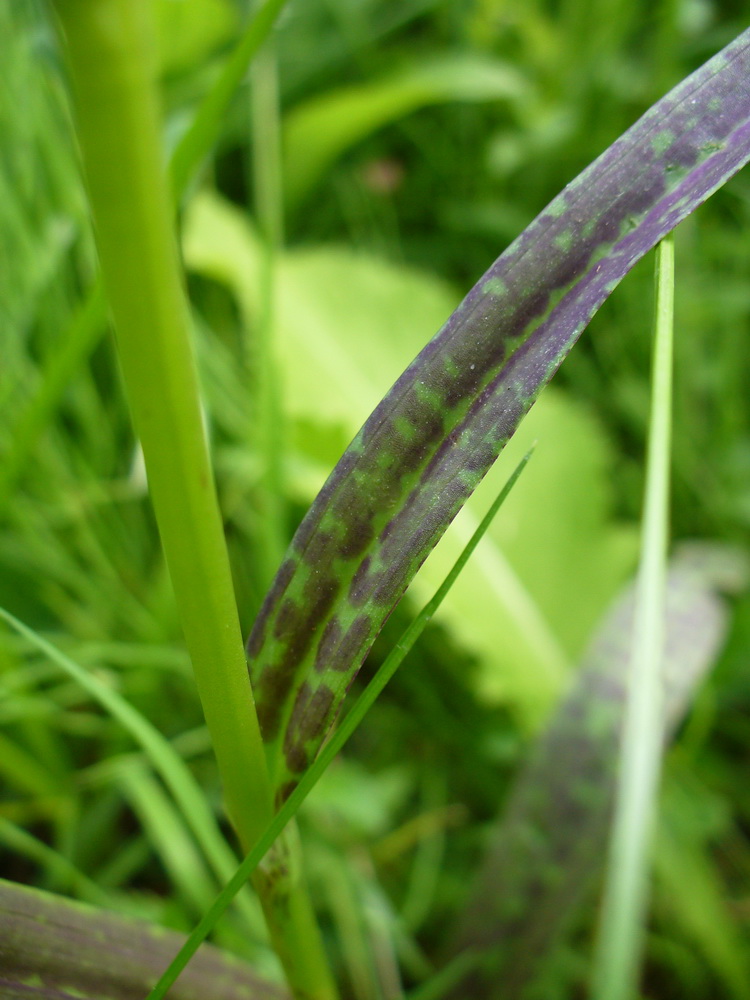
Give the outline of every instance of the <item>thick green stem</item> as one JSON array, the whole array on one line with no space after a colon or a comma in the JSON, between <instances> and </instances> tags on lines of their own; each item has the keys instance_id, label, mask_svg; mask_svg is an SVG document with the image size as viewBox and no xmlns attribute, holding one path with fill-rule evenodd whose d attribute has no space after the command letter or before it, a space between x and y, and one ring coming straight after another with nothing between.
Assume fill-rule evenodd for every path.
<instances>
[{"instance_id":1,"label":"thick green stem","mask_svg":"<svg viewBox=\"0 0 750 1000\"><path fill-rule=\"evenodd\" d=\"M143 448L153 504L202 703L221 771L229 811L242 840L251 843L269 819L270 797L264 754L250 690L230 571L202 421L186 304L171 221L171 202L161 155L161 139L153 80L148 3L140 0L56 0L67 44L79 139L88 186L103 277L117 333L120 363L136 430Z\"/></svg>"},{"instance_id":2,"label":"thick green stem","mask_svg":"<svg viewBox=\"0 0 750 1000\"><path fill-rule=\"evenodd\" d=\"M55 0L68 50L79 141L86 174L103 278L115 325L123 376L137 434L142 444L153 505L206 720L210 729L230 815L246 852L267 826L272 813L272 795L247 669L226 548L200 409L198 384L190 341L190 324L171 221L171 197L164 165L155 87L150 0ZM303 883L291 873L279 887L260 872L256 878L273 938L296 996L308 1000L331 1000L335 995Z\"/></svg>"}]
</instances>

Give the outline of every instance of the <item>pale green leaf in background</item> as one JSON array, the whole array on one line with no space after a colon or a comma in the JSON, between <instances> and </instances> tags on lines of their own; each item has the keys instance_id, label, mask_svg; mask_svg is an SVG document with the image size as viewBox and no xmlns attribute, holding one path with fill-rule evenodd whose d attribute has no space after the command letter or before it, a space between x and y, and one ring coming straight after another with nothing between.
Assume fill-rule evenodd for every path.
<instances>
[{"instance_id":1,"label":"pale green leaf in background","mask_svg":"<svg viewBox=\"0 0 750 1000\"><path fill-rule=\"evenodd\" d=\"M378 129L426 106L455 101L468 102L506 101L516 103L531 96L529 84L517 70L505 62L473 56L448 55L399 70L379 79L334 90L312 98L292 110L286 117L284 126L285 195L292 208L304 199L334 162L348 149Z\"/></svg>"},{"instance_id":2,"label":"pale green leaf in background","mask_svg":"<svg viewBox=\"0 0 750 1000\"><path fill-rule=\"evenodd\" d=\"M458 580L444 606L443 619L465 646L479 657L478 689L487 701L510 703L527 723L538 724L553 705L566 683L569 668L578 660L599 618L632 570L638 548L634 528L613 522L609 481L611 451L600 427L586 409L558 390L549 389L540 398L476 492L424 566L413 586L415 592L432 587L473 529L500 483L532 444L537 441L533 462L506 503L503 517L494 522L464 574Z\"/></svg>"},{"instance_id":3,"label":"pale green leaf in background","mask_svg":"<svg viewBox=\"0 0 750 1000\"><path fill-rule=\"evenodd\" d=\"M236 38L238 27L237 13L232 4L224 0L160 0L155 6L159 66L163 74L170 75L188 71L222 46Z\"/></svg>"}]
</instances>

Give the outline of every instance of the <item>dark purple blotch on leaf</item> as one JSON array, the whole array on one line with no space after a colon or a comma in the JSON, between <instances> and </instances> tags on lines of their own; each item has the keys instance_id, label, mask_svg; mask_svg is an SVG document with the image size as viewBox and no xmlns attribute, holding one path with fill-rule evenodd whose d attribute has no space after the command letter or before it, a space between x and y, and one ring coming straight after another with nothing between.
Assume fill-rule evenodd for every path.
<instances>
[{"instance_id":1,"label":"dark purple blotch on leaf","mask_svg":"<svg viewBox=\"0 0 750 1000\"><path fill-rule=\"evenodd\" d=\"M266 739L281 756L284 732L303 684L328 686L333 694L301 749L296 741L295 775L311 760L330 726L347 689L381 626L415 573L604 300L639 259L750 159L750 32L746 32L667 95L562 192L490 268L376 408L321 490L292 542L291 553L267 599L249 641L252 675ZM367 617L367 625L327 648L325 664L319 653L329 620L351 620L354 611ZM283 627L277 622L287 599L299 609L296 615L283 614ZM280 786L294 777L278 767ZM326 576L317 597L315 571Z\"/></svg>"}]
</instances>

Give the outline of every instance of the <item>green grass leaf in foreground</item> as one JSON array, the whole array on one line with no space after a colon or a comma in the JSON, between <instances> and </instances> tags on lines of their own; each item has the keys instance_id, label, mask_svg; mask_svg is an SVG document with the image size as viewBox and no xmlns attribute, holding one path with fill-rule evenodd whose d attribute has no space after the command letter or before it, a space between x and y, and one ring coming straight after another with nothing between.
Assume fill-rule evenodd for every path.
<instances>
[{"instance_id":1,"label":"green grass leaf in foreground","mask_svg":"<svg viewBox=\"0 0 750 1000\"><path fill-rule=\"evenodd\" d=\"M183 820L190 829L218 880L225 881L236 867L236 856L224 839L217 822L202 792L185 761L177 754L165 737L112 687L102 682L93 672L86 670L4 609L0 607L0 618L69 676L111 715L143 750L148 760L171 793L178 806Z\"/></svg>"}]
</instances>

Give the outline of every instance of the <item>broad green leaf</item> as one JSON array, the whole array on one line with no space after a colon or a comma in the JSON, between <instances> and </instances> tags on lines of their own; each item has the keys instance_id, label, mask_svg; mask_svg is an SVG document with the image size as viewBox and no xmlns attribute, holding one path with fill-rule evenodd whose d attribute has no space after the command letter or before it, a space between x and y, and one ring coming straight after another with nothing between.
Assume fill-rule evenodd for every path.
<instances>
[{"instance_id":1,"label":"broad green leaf","mask_svg":"<svg viewBox=\"0 0 750 1000\"><path fill-rule=\"evenodd\" d=\"M379 128L425 106L453 101L467 102L508 101L517 102L530 96L529 85L517 70L498 60L483 59L475 55L447 55L421 64L415 64L376 80L349 86L317 96L296 107L287 115L284 125L285 194L291 205L301 202L310 192L331 164L346 150Z\"/></svg>"},{"instance_id":2,"label":"broad green leaf","mask_svg":"<svg viewBox=\"0 0 750 1000\"><path fill-rule=\"evenodd\" d=\"M319 465L310 483L316 493L331 466L384 391L444 317L457 304L458 296L447 284L414 269L393 265L368 255L359 255L346 248L333 246L284 252L277 265L274 340L284 391L284 402L296 439L305 438L305 429L313 424L309 437L310 455ZM238 301L246 328L251 331L258 312L261 258L255 230L239 211L217 196L203 191L194 198L186 213L183 246L187 267L227 284Z\"/></svg>"}]
</instances>

